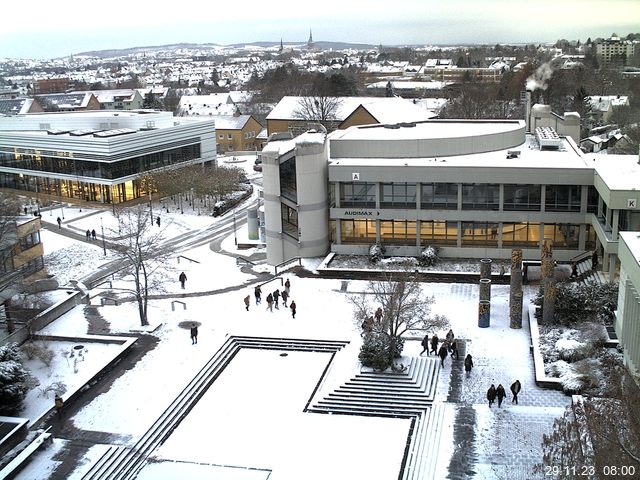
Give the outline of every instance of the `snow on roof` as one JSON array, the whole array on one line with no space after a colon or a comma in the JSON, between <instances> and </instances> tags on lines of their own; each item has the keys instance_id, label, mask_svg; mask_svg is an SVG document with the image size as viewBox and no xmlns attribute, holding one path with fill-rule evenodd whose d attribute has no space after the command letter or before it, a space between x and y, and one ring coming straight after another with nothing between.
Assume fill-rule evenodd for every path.
<instances>
[{"instance_id":1,"label":"snow on roof","mask_svg":"<svg viewBox=\"0 0 640 480\"><path fill-rule=\"evenodd\" d=\"M638 155L623 155L601 154L596 154L588 155L589 163L594 164L597 173L601 178L610 190L633 190L640 189L640 165L638 162Z\"/></svg>"},{"instance_id":2,"label":"snow on roof","mask_svg":"<svg viewBox=\"0 0 640 480\"><path fill-rule=\"evenodd\" d=\"M424 110L416 106L409 100L397 97L339 97L340 103L337 108L334 116L334 120L343 121L357 109L361 105L365 108L381 123L393 123L399 121L411 121L424 120L434 117ZM267 120L296 119L295 111L299 109L300 101L303 97L299 96L285 96L267 116ZM403 119L397 120L403 115L409 116Z\"/></svg>"},{"instance_id":3,"label":"snow on roof","mask_svg":"<svg viewBox=\"0 0 640 480\"><path fill-rule=\"evenodd\" d=\"M249 120L252 117L249 115L241 115L237 116L229 115L214 115L216 130L241 130Z\"/></svg>"},{"instance_id":4,"label":"snow on roof","mask_svg":"<svg viewBox=\"0 0 640 480\"><path fill-rule=\"evenodd\" d=\"M611 107L628 106L629 104L629 100L628 96L616 95L612 95L608 96L591 96L587 97L593 111L600 112L607 112Z\"/></svg>"},{"instance_id":5,"label":"snow on roof","mask_svg":"<svg viewBox=\"0 0 640 480\"><path fill-rule=\"evenodd\" d=\"M132 101L135 97L136 89L116 89L114 90L96 90L89 92L94 94L100 103L111 103L115 101L117 96L119 101ZM71 92L80 94L84 92Z\"/></svg>"},{"instance_id":6,"label":"snow on roof","mask_svg":"<svg viewBox=\"0 0 640 480\"><path fill-rule=\"evenodd\" d=\"M392 87L397 90L441 90L454 82L430 81L391 81ZM379 81L371 84L368 84L366 88L377 89L384 89L390 81Z\"/></svg>"}]
</instances>

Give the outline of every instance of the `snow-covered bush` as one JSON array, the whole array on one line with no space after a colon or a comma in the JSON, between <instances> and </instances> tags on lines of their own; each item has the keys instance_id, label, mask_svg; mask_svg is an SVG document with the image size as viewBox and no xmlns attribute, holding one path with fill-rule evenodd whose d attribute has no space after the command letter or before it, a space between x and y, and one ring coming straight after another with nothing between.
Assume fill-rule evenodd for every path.
<instances>
[{"instance_id":1,"label":"snow-covered bush","mask_svg":"<svg viewBox=\"0 0 640 480\"><path fill-rule=\"evenodd\" d=\"M386 249L382 244L376 243L371 245L369 249L369 262L374 264L378 262L384 255L386 251Z\"/></svg>"},{"instance_id":2,"label":"snow-covered bush","mask_svg":"<svg viewBox=\"0 0 640 480\"><path fill-rule=\"evenodd\" d=\"M363 365L380 371L385 370L393 365L393 360L400 357L404 346L404 340L399 337L390 337L387 333L374 331L365 335L358 358Z\"/></svg>"},{"instance_id":3,"label":"snow-covered bush","mask_svg":"<svg viewBox=\"0 0 640 480\"><path fill-rule=\"evenodd\" d=\"M30 360L36 358L43 362L46 366L50 366L54 356L54 352L48 348L46 344L42 343L41 344L31 341L30 341L23 344L20 348L21 350Z\"/></svg>"},{"instance_id":4,"label":"snow-covered bush","mask_svg":"<svg viewBox=\"0 0 640 480\"><path fill-rule=\"evenodd\" d=\"M21 362L20 356L20 352L16 343L0 347L0 415L10 415L15 414L19 410L28 390L26 383L28 375Z\"/></svg>"},{"instance_id":5,"label":"snow-covered bush","mask_svg":"<svg viewBox=\"0 0 640 480\"><path fill-rule=\"evenodd\" d=\"M553 328L546 328L541 325L540 344L540 351L546 364L559 360L563 360L569 362L575 362L595 356L601 349L604 345L607 336L606 331L603 325L592 322L581 324L579 330L577 329L559 327Z\"/></svg>"},{"instance_id":6,"label":"snow-covered bush","mask_svg":"<svg viewBox=\"0 0 640 480\"><path fill-rule=\"evenodd\" d=\"M432 266L436 264L439 260L438 252L439 250L437 247L429 245L422 250L419 258L419 262L421 266L426 267Z\"/></svg>"},{"instance_id":7,"label":"snow-covered bush","mask_svg":"<svg viewBox=\"0 0 640 480\"><path fill-rule=\"evenodd\" d=\"M560 379L564 392L568 394L577 394L596 389L601 389L606 381L598 358L586 358L577 362L569 363L563 360L559 360L549 365L547 369L549 375Z\"/></svg>"},{"instance_id":8,"label":"snow-covered bush","mask_svg":"<svg viewBox=\"0 0 640 480\"><path fill-rule=\"evenodd\" d=\"M614 319L614 313L617 307L618 289L617 285L611 283L595 285L569 282L557 283L556 289L555 312L554 323L565 325L580 322L597 320L606 324L612 324ZM539 293L532 302L540 308L536 310L536 316L540 322L542 316L543 296Z\"/></svg>"}]
</instances>

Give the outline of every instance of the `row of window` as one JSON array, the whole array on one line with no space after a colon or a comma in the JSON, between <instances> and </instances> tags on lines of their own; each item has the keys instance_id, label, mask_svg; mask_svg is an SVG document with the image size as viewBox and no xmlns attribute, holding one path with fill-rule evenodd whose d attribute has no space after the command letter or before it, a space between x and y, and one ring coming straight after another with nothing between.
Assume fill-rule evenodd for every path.
<instances>
[{"instance_id":1,"label":"row of window","mask_svg":"<svg viewBox=\"0 0 640 480\"><path fill-rule=\"evenodd\" d=\"M255 131L244 132L244 139L248 139L253 138L256 136ZM224 133L218 133L218 139L220 140L224 140ZM227 139L229 140L233 140L233 134L231 133L227 133Z\"/></svg>"},{"instance_id":2,"label":"row of window","mask_svg":"<svg viewBox=\"0 0 640 480\"><path fill-rule=\"evenodd\" d=\"M376 242L378 233L382 243L392 245L407 245L416 246L419 235L420 245L458 245L458 237L462 246L469 246L510 247L538 247L542 238L552 239L556 247L567 249L578 249L580 224L541 224L536 222L502 223L445 221L421 221L418 228L418 222L406 220L379 220L379 233L374 220L339 220L341 233L340 244L368 244ZM595 233L590 225L586 225L586 249L594 248L595 244ZM331 230L334 235L331 241L335 243L335 220L332 220Z\"/></svg>"},{"instance_id":3,"label":"row of window","mask_svg":"<svg viewBox=\"0 0 640 480\"><path fill-rule=\"evenodd\" d=\"M462 210L500 210L500 184L422 183L419 203L417 199L417 183L380 183L380 208L415 208L418 204L421 209L443 209L454 210L458 209L458 198L460 193ZM503 210L524 211L541 211L542 203L542 191L544 187L545 199L544 203L545 211L565 212L580 212L582 187L578 185L539 185L503 184ZM378 183L352 182L350 183L340 183L340 208L376 208L377 189ZM597 212L598 195L596 189L590 185L588 191L587 212ZM332 198L332 206L336 206Z\"/></svg>"}]
</instances>

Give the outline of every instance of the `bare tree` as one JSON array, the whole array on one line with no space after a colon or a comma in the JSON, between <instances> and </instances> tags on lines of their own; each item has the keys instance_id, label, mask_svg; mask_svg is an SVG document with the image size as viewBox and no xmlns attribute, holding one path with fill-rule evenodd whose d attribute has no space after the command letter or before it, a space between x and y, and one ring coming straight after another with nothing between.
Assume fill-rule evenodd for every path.
<instances>
[{"instance_id":1,"label":"bare tree","mask_svg":"<svg viewBox=\"0 0 640 480\"><path fill-rule=\"evenodd\" d=\"M341 97L319 95L313 96L303 96L299 99L298 104L293 113L293 117L310 122L317 122L322 124L329 132L336 128L338 121L337 115L342 102Z\"/></svg>"},{"instance_id":2,"label":"bare tree","mask_svg":"<svg viewBox=\"0 0 640 480\"><path fill-rule=\"evenodd\" d=\"M441 315L431 315L431 307L435 301L435 297L426 295L415 274L411 272L388 272L383 280L377 280L368 282L365 292L348 298L354 309L354 320L361 326L371 322L371 333L375 336L383 335L388 338L390 345L383 346L387 351L387 366L393 365L393 360L402 344L401 337L410 330L418 330L422 332L427 332L444 329L450 325L447 318ZM374 314L379 307L381 311L381 315Z\"/></svg>"},{"instance_id":3,"label":"bare tree","mask_svg":"<svg viewBox=\"0 0 640 480\"><path fill-rule=\"evenodd\" d=\"M134 287L131 291L134 295L137 302L140 321L142 326L148 325L148 299L151 292L162 289L163 279L158 271L167 255L161 247L160 242L163 233L154 229L152 223L148 221L148 214L145 205L141 204L134 207L119 211L118 216L120 230L113 241L115 245L114 250L126 266L123 270L125 277L131 277L134 283Z\"/></svg>"}]
</instances>

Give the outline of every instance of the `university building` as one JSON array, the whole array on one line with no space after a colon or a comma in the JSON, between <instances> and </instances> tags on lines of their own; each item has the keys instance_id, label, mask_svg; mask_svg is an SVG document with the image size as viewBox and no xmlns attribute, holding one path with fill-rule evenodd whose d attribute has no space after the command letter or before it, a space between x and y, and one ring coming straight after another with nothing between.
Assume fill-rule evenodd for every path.
<instances>
[{"instance_id":1,"label":"university building","mask_svg":"<svg viewBox=\"0 0 640 480\"><path fill-rule=\"evenodd\" d=\"M9 188L103 203L119 203L137 198L145 194L140 187L140 175L162 168L175 168L196 163L215 162L216 152L215 125L213 119L202 118L175 118L170 112L148 111L98 111L42 113L0 117L0 187Z\"/></svg>"},{"instance_id":2,"label":"university building","mask_svg":"<svg viewBox=\"0 0 640 480\"><path fill-rule=\"evenodd\" d=\"M428 245L438 246L442 257L508 259L513 248L521 248L525 259L539 259L541 239L553 239L555 259L565 262L586 251L597 249L602 256L603 270L613 278L617 272L619 231L640 230L639 190L640 168L637 157L584 155L571 137L560 136L552 127L540 126L529 133L525 121L513 120L464 121L456 120L430 120L414 123L356 126L329 134L307 133L291 140L270 142L262 152L263 163L267 260L272 265L296 256L321 256L331 252L342 254L367 254L371 244L380 243L386 247L387 255L416 256Z\"/></svg>"}]
</instances>

